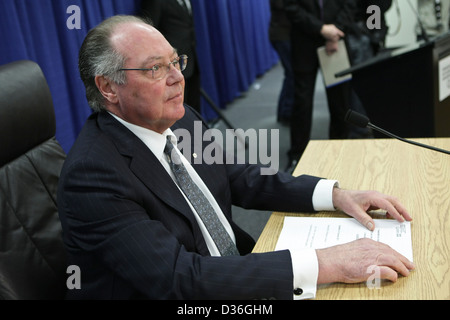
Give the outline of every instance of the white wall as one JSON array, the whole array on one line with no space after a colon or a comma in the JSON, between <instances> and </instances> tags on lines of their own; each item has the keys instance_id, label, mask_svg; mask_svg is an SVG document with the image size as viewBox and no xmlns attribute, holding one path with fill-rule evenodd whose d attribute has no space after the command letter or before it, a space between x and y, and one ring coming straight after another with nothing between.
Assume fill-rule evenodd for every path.
<instances>
[{"instance_id":1,"label":"white wall","mask_svg":"<svg viewBox=\"0 0 450 320\"><path fill-rule=\"evenodd\" d=\"M388 48L409 45L416 42L416 31L417 19L415 13L410 6L407 0L393 0L392 6L386 14L387 23L389 26L389 33L386 42L386 47ZM409 0L413 6L417 11L417 0ZM399 8L399 13L397 12L397 8Z\"/></svg>"}]
</instances>

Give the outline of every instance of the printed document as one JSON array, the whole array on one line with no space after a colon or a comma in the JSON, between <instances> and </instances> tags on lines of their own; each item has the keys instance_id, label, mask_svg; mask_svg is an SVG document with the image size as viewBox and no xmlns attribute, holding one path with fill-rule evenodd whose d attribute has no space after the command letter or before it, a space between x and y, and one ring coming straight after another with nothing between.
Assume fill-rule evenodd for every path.
<instances>
[{"instance_id":1,"label":"printed document","mask_svg":"<svg viewBox=\"0 0 450 320\"><path fill-rule=\"evenodd\" d=\"M439 61L439 101L441 102L450 96L450 56L447 56Z\"/></svg>"},{"instance_id":2,"label":"printed document","mask_svg":"<svg viewBox=\"0 0 450 320\"><path fill-rule=\"evenodd\" d=\"M283 228L276 246L276 250L290 249L291 250L309 248L318 249L346 243L362 238L369 238L386 244L403 255L411 261L413 261L411 234L411 226L410 222L405 222L401 223L395 220L389 219L374 219L375 223L375 228L373 232L369 230L353 218L329 218L307 217L285 217Z\"/></svg>"}]
</instances>

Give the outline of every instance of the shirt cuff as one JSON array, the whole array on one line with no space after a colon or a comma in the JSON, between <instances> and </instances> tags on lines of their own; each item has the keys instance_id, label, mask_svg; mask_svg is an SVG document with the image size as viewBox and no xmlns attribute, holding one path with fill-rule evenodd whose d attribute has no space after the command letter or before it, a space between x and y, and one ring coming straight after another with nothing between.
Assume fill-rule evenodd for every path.
<instances>
[{"instance_id":1,"label":"shirt cuff","mask_svg":"<svg viewBox=\"0 0 450 320\"><path fill-rule=\"evenodd\" d=\"M335 211L336 209L334 208L332 194L334 187L339 187L339 182L336 180L331 180L321 179L317 184L314 190L312 199L313 207L315 211Z\"/></svg>"},{"instance_id":2,"label":"shirt cuff","mask_svg":"<svg viewBox=\"0 0 450 320\"><path fill-rule=\"evenodd\" d=\"M310 299L314 299L316 295L317 288L318 270L318 261L315 249L303 249L305 250L294 251L290 251L293 269L293 289L294 287L293 296L294 300Z\"/></svg>"}]
</instances>

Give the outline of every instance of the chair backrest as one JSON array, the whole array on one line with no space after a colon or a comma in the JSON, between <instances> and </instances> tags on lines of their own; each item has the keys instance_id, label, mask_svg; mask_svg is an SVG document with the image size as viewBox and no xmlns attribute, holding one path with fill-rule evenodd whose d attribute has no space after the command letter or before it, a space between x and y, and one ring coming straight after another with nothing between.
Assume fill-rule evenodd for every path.
<instances>
[{"instance_id":1,"label":"chair backrest","mask_svg":"<svg viewBox=\"0 0 450 320\"><path fill-rule=\"evenodd\" d=\"M0 299L55 299L64 298L66 287L66 254L62 239L62 230L57 211L56 195L59 176L66 155L55 138L55 117L51 95L44 75L38 65L31 61L17 61L0 67Z\"/></svg>"}]
</instances>

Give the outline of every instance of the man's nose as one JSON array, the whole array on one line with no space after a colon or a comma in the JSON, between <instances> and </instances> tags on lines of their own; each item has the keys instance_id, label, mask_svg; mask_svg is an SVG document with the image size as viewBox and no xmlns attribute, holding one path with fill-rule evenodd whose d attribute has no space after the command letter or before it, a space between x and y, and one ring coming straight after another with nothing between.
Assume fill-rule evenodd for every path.
<instances>
[{"instance_id":1,"label":"man's nose","mask_svg":"<svg viewBox=\"0 0 450 320\"><path fill-rule=\"evenodd\" d=\"M182 71L181 71L172 65L171 64L168 71L167 80L169 82L174 83L182 81L184 78Z\"/></svg>"}]
</instances>

